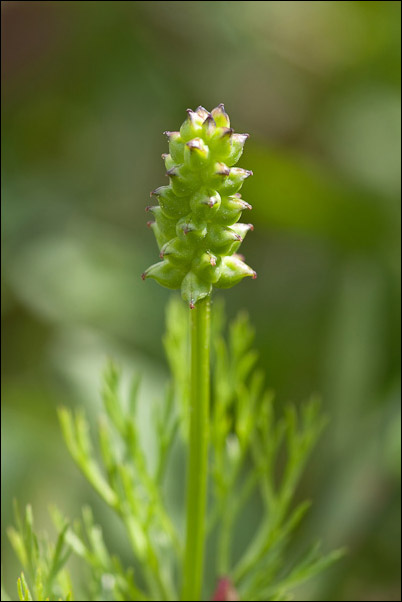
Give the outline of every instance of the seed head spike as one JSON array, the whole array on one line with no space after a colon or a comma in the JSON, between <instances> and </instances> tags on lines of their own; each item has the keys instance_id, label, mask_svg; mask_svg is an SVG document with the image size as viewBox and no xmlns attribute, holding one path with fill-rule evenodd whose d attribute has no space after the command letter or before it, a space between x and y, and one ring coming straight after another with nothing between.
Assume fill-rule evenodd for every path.
<instances>
[{"instance_id":1,"label":"seed head spike","mask_svg":"<svg viewBox=\"0 0 402 602\"><path fill-rule=\"evenodd\" d=\"M246 265L241 256L236 254L248 231L253 231L253 225L239 223L242 210L251 209L250 204L242 200L239 191L244 181L253 174L250 170L234 167L241 155L249 134L238 134L234 132L224 106L221 102L210 112L201 105L195 110L187 109L187 116L179 131L165 131L169 144L169 152L162 155L169 180L168 186L160 186L150 193L157 198L158 205L148 205L146 211L151 212L155 220L147 222L156 237L160 250L160 261L142 274L142 278L152 278L162 285L171 288L181 288L183 297L193 309L198 301L210 294L213 286L224 288L232 286L246 276L256 279L256 272Z\"/></svg>"}]
</instances>

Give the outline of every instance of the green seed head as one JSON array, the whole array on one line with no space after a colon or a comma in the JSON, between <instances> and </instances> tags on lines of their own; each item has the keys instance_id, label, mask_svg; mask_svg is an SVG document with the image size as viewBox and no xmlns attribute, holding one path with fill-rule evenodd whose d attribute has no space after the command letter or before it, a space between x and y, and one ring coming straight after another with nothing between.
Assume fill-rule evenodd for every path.
<instances>
[{"instance_id":1,"label":"green seed head","mask_svg":"<svg viewBox=\"0 0 402 602\"><path fill-rule=\"evenodd\" d=\"M234 166L240 158L248 134L235 134L224 106L221 104L210 112L200 106L194 111L187 109L187 118L177 132L165 132L169 142L169 154L162 155L169 180L169 185L159 187L152 192L159 204L146 208L155 218L148 224L154 232L160 251L161 261L153 265L143 274L143 278L153 278L163 286L174 289L181 288L183 299L193 308L198 301L210 294L213 286L220 288L229 288L247 276L256 277L256 273L236 254L247 232L253 229L252 224L238 223L243 211L252 207L240 197L239 191L244 181L253 172Z\"/></svg>"}]
</instances>

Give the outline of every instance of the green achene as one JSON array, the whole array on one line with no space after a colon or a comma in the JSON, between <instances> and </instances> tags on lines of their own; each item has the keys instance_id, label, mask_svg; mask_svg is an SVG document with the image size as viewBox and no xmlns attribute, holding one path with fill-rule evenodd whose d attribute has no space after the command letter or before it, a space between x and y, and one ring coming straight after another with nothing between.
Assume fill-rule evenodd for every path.
<instances>
[{"instance_id":1,"label":"green achene","mask_svg":"<svg viewBox=\"0 0 402 602\"><path fill-rule=\"evenodd\" d=\"M172 289L181 289L183 299L193 308L198 301L210 295L213 286L220 288L230 288L247 276L256 277L256 272L244 262L237 252L248 231L253 229L252 224L238 223L243 211L253 208L242 199L239 192L245 179L252 175L251 171L234 166L241 157L248 134L237 134L230 126L230 121L222 103L210 112L200 106L194 111L187 109L188 114L179 131L165 132L169 141L169 154L163 155L170 184L154 190L151 194L157 198L159 205L146 207L153 215L154 221L147 222L154 232L160 251L161 261L153 265L142 274L143 279L152 278L165 287Z\"/></svg>"}]
</instances>

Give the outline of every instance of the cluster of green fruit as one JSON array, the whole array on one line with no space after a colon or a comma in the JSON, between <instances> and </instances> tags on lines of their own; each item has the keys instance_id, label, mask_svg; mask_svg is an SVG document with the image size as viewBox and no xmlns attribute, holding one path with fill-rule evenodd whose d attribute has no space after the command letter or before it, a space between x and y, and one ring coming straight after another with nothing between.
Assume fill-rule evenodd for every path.
<instances>
[{"instance_id":1,"label":"cluster of green fruit","mask_svg":"<svg viewBox=\"0 0 402 602\"><path fill-rule=\"evenodd\" d=\"M155 279L159 284L172 289L181 288L183 299L193 308L197 302L210 294L213 286L220 288L230 288L246 276L256 277L256 273L244 262L237 252L247 232L253 229L252 224L238 223L243 211L252 207L240 197L239 191L244 181L253 172L234 166L240 158L248 134L236 134L230 126L230 121L222 103L210 112L200 106L194 111L188 109L188 115L178 132L166 132L169 142L169 154L163 155L170 185L159 187L150 194L157 198L158 205L147 207L154 217L148 224L154 232L160 251L161 261L151 266L141 277Z\"/></svg>"}]
</instances>

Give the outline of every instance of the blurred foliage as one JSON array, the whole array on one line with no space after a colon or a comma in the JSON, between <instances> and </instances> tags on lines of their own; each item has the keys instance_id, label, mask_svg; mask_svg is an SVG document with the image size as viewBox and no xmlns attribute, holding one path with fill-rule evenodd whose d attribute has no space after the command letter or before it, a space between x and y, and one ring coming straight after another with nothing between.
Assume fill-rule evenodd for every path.
<instances>
[{"instance_id":1,"label":"blurred foliage","mask_svg":"<svg viewBox=\"0 0 402 602\"><path fill-rule=\"evenodd\" d=\"M182 371L188 360L187 344L190 328L187 308L177 296L167 306L166 350L170 366L181 366L181 371L174 371L163 398L157 404L144 400L152 408L151 419L152 439L141 440L142 421L138 419L141 378L138 373L133 377L126 400L122 394L120 370L110 361L103 373L102 409L98 415L96 429L92 428L82 408L75 411L62 407L58 411L63 438L72 458L92 488L122 523L133 554L128 569L124 567L115 552L110 553L104 540L102 526L95 524L91 507L83 507L82 521L66 519L56 507L51 508L52 519L58 531L57 544L50 544L48 536L38 537L34 529L32 507L27 505L24 520L15 502L15 527L8 527L7 534L23 570L17 583L19 600L178 600L185 587L185 539L186 499L175 471L171 472L171 458L174 452L184 464L188 455L188 413L185 409L187 393L182 386ZM244 311L230 324L226 338L225 317L222 305L216 305L212 328L213 352L212 362L211 437L209 471L210 482L205 537L208 549L206 556L211 562L202 582L202 599L209 599L222 574L229 576L242 600L290 600L296 587L327 569L344 556L342 548L325 554L319 541L309 548L305 545L296 558L292 552L293 536L311 505L309 501L295 502L295 495L308 460L326 423L318 401L313 399L299 408L289 405L278 417L272 392L264 390L264 373L255 366L259 354L252 347L255 334ZM71 576L65 568L71 552L83 561L81 570ZM169 513L166 502L167 492L172 486L182 494ZM242 518L251 512L260 519L253 529ZM234 549L233 540L240 531L243 537L243 545ZM257 499L262 507L256 512Z\"/></svg>"},{"instance_id":2,"label":"blurred foliage","mask_svg":"<svg viewBox=\"0 0 402 602\"><path fill-rule=\"evenodd\" d=\"M26 577L23 572L17 582L18 596L20 600L41 600L60 599L61 594L67 601L72 599L71 583L68 574L64 568L71 552L66 543L67 523L60 525L60 531L55 545L51 544L48 539L39 540L34 530L33 512L31 506L27 506L23 517L16 502L14 508L16 527L9 527L7 531L11 543L21 565L27 573L35 597L34 599ZM10 599L7 595L2 589L2 599Z\"/></svg>"},{"instance_id":3,"label":"blurred foliage","mask_svg":"<svg viewBox=\"0 0 402 602\"><path fill-rule=\"evenodd\" d=\"M255 233L246 242L247 259L260 275L256 282L246 282L230 292L229 314L247 306L254 325L261 362L280 403L321 392L332 424L303 484L316 501L310 522L299 533L300 543L310 534L324 537L326 548L347 544L350 557L329 576L300 591L299 599L352 600L400 600L400 131L400 2L100 2L3 2L2 171L2 327L2 441L3 525L11 522L12 497L34 503L38 526L47 527L46 505L57 502L65 513L75 514L83 499L93 500L97 521L103 512L67 460L56 424L56 405L86 403L91 414L96 397L99 369L107 355L142 372L144 399L159 395L166 373L161 340L167 292L139 277L156 251L143 214L151 188L164 183L163 166L154 159L167 148L161 131L174 127L187 107L225 103L239 130L251 133L244 159L255 174L248 184L246 200L252 204ZM17 570L4 539L3 576L9 590ZM122 533L112 520L104 538L122 547L122 556L130 554L120 543ZM146 406L142 403L144 436L149 422Z\"/></svg>"}]
</instances>

